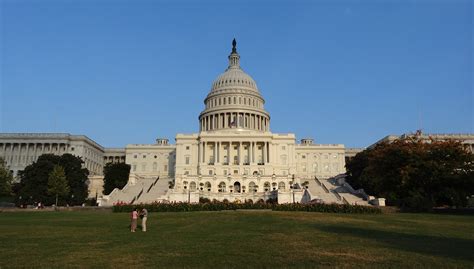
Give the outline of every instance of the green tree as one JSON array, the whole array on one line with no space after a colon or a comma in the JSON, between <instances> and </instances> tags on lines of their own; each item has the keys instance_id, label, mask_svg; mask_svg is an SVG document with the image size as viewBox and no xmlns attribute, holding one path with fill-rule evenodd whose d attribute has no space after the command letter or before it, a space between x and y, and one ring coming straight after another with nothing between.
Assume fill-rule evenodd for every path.
<instances>
[{"instance_id":1,"label":"green tree","mask_svg":"<svg viewBox=\"0 0 474 269\"><path fill-rule=\"evenodd\" d=\"M12 187L13 177L11 173L8 169L5 162L1 157L0 159L0 197L10 197L12 194Z\"/></svg>"},{"instance_id":2,"label":"green tree","mask_svg":"<svg viewBox=\"0 0 474 269\"><path fill-rule=\"evenodd\" d=\"M58 203L58 196L65 196L69 193L70 189L66 177L65 172L63 167L59 165L55 165L53 169L49 175L48 180L48 194L53 195L55 195L55 204L57 207Z\"/></svg>"},{"instance_id":3,"label":"green tree","mask_svg":"<svg viewBox=\"0 0 474 269\"><path fill-rule=\"evenodd\" d=\"M474 194L474 155L467 150L459 141L425 141L416 136L412 136L397 140L391 143L383 143L357 154L351 161L346 164L348 182L356 188L363 188L367 193L386 198L388 204L415 209L427 210L435 206L447 205L452 206L464 206L467 202L467 196Z\"/></svg>"},{"instance_id":4,"label":"green tree","mask_svg":"<svg viewBox=\"0 0 474 269\"><path fill-rule=\"evenodd\" d=\"M128 181L130 170L130 165L123 163L108 163L104 168L104 187L103 194L110 194L115 187L120 189L124 187Z\"/></svg>"},{"instance_id":5,"label":"green tree","mask_svg":"<svg viewBox=\"0 0 474 269\"><path fill-rule=\"evenodd\" d=\"M16 199L18 203L23 203L30 204L34 202L42 202L45 204L51 204L55 202L55 198L48 193L48 178L55 165L61 165L64 169L66 178L71 191L62 198L70 205L76 205L84 203L87 197L88 192L87 181L87 177L89 173L86 168L82 168L83 161L78 157L69 154L65 154L61 156L50 154L40 155L37 161L27 166L24 170L19 173L20 177L20 182L17 187Z\"/></svg>"}]
</instances>

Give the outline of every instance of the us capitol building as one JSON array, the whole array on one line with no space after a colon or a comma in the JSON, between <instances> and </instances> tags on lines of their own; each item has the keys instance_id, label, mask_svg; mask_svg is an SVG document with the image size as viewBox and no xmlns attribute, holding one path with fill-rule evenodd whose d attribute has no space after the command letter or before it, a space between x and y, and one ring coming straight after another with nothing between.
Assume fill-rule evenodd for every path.
<instances>
[{"instance_id":1,"label":"us capitol building","mask_svg":"<svg viewBox=\"0 0 474 269\"><path fill-rule=\"evenodd\" d=\"M320 199L325 202L360 204L366 204L372 199L361 190L354 190L344 181L346 150L343 144L315 144L312 139L303 139L298 144L293 133L272 133L270 127L270 115L265 109L265 100L252 77L245 73L240 66L240 59L234 39L232 50L228 58L228 67L212 84L211 89L204 100L205 107L199 116L199 133L189 134L176 134L176 145L169 144L167 139L157 139L155 144L130 144L123 148L105 148L83 135L26 133L15 134L9 133L0 134L0 157L4 158L15 176L28 165L35 161L41 154L50 153L57 154L70 153L83 159L85 167L90 171L89 182L89 197L98 197L100 205L111 205L118 202L135 203L144 203L158 201L173 201L198 202L200 198L234 201L278 199L278 203L298 202ZM102 173L104 165L110 162L125 162L131 166L129 181L123 189L116 189L108 195L102 195L103 177ZM347 152L354 154L358 151L352 149Z\"/></svg>"}]
</instances>

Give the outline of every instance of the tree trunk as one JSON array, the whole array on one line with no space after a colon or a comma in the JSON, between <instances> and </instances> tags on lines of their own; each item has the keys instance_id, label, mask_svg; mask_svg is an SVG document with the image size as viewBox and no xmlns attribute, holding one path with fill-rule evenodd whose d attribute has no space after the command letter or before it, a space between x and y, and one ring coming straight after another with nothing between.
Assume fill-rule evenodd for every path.
<instances>
[{"instance_id":1,"label":"tree trunk","mask_svg":"<svg viewBox=\"0 0 474 269\"><path fill-rule=\"evenodd\" d=\"M56 201L55 206L57 209L58 201L58 194L56 194Z\"/></svg>"}]
</instances>

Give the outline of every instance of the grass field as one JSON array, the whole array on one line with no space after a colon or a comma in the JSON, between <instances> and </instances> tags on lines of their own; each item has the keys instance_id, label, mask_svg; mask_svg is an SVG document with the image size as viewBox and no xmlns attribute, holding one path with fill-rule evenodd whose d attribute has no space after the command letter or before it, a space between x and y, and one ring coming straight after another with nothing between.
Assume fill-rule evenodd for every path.
<instances>
[{"instance_id":1,"label":"grass field","mask_svg":"<svg viewBox=\"0 0 474 269\"><path fill-rule=\"evenodd\" d=\"M85 267L104 268L143 268L147 267L174 268L225 268L338 267L347 268L362 267L395 268L419 267L430 268L445 268L449 267L474 268L474 217L426 214L394 214L372 215L329 214L302 212L243 212L227 211L220 212L151 213L148 221L149 232L130 233L128 227L128 214L101 212L22 212L0 213L0 268L32 267L51 268L81 268Z\"/></svg>"}]
</instances>

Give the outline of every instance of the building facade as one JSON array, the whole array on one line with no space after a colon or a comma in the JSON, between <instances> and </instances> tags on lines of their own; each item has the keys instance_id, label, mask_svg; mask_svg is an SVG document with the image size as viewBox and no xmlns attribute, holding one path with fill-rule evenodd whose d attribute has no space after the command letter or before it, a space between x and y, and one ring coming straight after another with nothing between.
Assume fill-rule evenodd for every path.
<instances>
[{"instance_id":1,"label":"building facade","mask_svg":"<svg viewBox=\"0 0 474 269\"><path fill-rule=\"evenodd\" d=\"M103 167L108 163L128 163L131 167L129 182L121 191L117 189L102 198L103 205L110 205L116 202L150 202L163 200L196 202L201 198L221 200L238 201L276 198L281 202L291 202L302 201L304 194L301 187L309 184L308 190L312 192L311 198L320 198L330 202L361 203L357 192L347 185L336 186L332 180L345 172L345 163L364 149L358 148L346 148L341 144L316 144L312 138L305 138L298 142L294 133L273 133L270 127L271 119L270 114L265 108L265 100L254 79L240 67L240 57L234 40L232 50L228 58L228 65L224 72L215 79L208 94L204 99L204 108L199 115L198 132L191 134L176 134L175 144L170 144L168 139L158 138L154 144L129 144L122 148L105 148L84 135L28 133L0 133L0 157L4 159L15 177L28 165L37 160L40 155L69 153L82 158L85 167L90 171L89 182L89 197L102 197L103 175ZM422 134L422 138L443 140L454 139L462 141L473 152L474 134L426 135ZM387 136L374 144L392 141L403 136ZM344 192L344 188L350 190L349 194Z\"/></svg>"}]
</instances>

